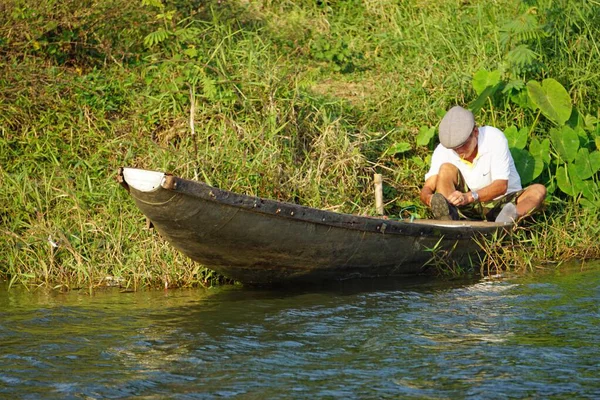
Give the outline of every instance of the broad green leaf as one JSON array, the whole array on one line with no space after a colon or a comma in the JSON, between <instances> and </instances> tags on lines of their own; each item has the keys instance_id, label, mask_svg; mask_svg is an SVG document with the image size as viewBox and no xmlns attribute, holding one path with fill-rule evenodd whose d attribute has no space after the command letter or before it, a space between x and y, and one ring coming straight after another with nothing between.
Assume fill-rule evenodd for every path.
<instances>
[{"instance_id":1,"label":"broad green leaf","mask_svg":"<svg viewBox=\"0 0 600 400\"><path fill-rule=\"evenodd\" d=\"M571 99L565 88L556 80L550 78L542 81L542 85L536 81L531 81L527 83L527 88L529 96L532 101L541 111L546 117L559 125L564 125L571 115L572 108Z\"/></svg>"},{"instance_id":2,"label":"broad green leaf","mask_svg":"<svg viewBox=\"0 0 600 400\"><path fill-rule=\"evenodd\" d=\"M556 179L558 188L567 195L574 196L577 194L574 188L566 168L562 166L557 168L556 175Z\"/></svg>"},{"instance_id":3,"label":"broad green leaf","mask_svg":"<svg viewBox=\"0 0 600 400\"><path fill-rule=\"evenodd\" d=\"M589 145L593 142L588 135L584 128L580 126L579 126L575 128L574 129L577 134L579 138L580 143L580 147L589 147Z\"/></svg>"},{"instance_id":4,"label":"broad green leaf","mask_svg":"<svg viewBox=\"0 0 600 400\"><path fill-rule=\"evenodd\" d=\"M483 69L478 71L474 75L472 83L474 89L478 95L481 95L487 87L494 87L500 83L501 74L499 70L489 71Z\"/></svg>"},{"instance_id":5,"label":"broad green leaf","mask_svg":"<svg viewBox=\"0 0 600 400\"><path fill-rule=\"evenodd\" d=\"M504 133L508 141L509 148L524 149L527 143L528 135L529 132L527 127L523 128L519 131L515 126L511 126L505 130Z\"/></svg>"},{"instance_id":6,"label":"broad green leaf","mask_svg":"<svg viewBox=\"0 0 600 400\"><path fill-rule=\"evenodd\" d=\"M596 210L600 209L600 201L592 201L584 198L580 200L580 204L584 206L584 207L592 210Z\"/></svg>"},{"instance_id":7,"label":"broad green leaf","mask_svg":"<svg viewBox=\"0 0 600 400\"><path fill-rule=\"evenodd\" d=\"M598 184L592 180L587 180L582 182L582 190L583 196L589 200L593 201L596 200L600 200L600 191L598 187Z\"/></svg>"},{"instance_id":8,"label":"broad green leaf","mask_svg":"<svg viewBox=\"0 0 600 400\"><path fill-rule=\"evenodd\" d=\"M577 155L580 146L579 137L574 130L567 126L563 126L561 129L553 128L550 132L551 141L553 146L564 161L569 162L573 161Z\"/></svg>"},{"instance_id":9,"label":"broad green leaf","mask_svg":"<svg viewBox=\"0 0 600 400\"><path fill-rule=\"evenodd\" d=\"M547 138L540 142L537 138L532 138L532 139L529 145L529 150L533 157L541 159L547 165L549 165L551 160L550 151L550 140Z\"/></svg>"},{"instance_id":10,"label":"broad green leaf","mask_svg":"<svg viewBox=\"0 0 600 400\"><path fill-rule=\"evenodd\" d=\"M595 125L595 128L590 129L593 138L594 137L595 139L597 144L599 142L597 142L600 137L600 123L599 123ZM597 146L598 149L600 149L600 146Z\"/></svg>"},{"instance_id":11,"label":"broad green leaf","mask_svg":"<svg viewBox=\"0 0 600 400\"><path fill-rule=\"evenodd\" d=\"M397 142L392 145L386 150L384 154L394 155L404 153L408 151L412 148L410 144L405 142Z\"/></svg>"},{"instance_id":12,"label":"broad green leaf","mask_svg":"<svg viewBox=\"0 0 600 400\"><path fill-rule=\"evenodd\" d=\"M544 164L543 160L534 158L528 151L516 148L512 148L511 151L517 170L521 179L521 183L525 185L531 182L540 175L543 170Z\"/></svg>"},{"instance_id":13,"label":"broad green leaf","mask_svg":"<svg viewBox=\"0 0 600 400\"><path fill-rule=\"evenodd\" d=\"M595 151L590 154L589 150L587 148L583 148L579 150L576 160L574 164L578 177L583 180L587 179L591 177L597 173L600 168L600 151Z\"/></svg>"},{"instance_id":14,"label":"broad green leaf","mask_svg":"<svg viewBox=\"0 0 600 400\"><path fill-rule=\"evenodd\" d=\"M585 124L583 117L576 108L573 108L570 116L566 123L568 125L574 129L580 128L584 128Z\"/></svg>"},{"instance_id":15,"label":"broad green leaf","mask_svg":"<svg viewBox=\"0 0 600 400\"><path fill-rule=\"evenodd\" d=\"M537 106L534 105L531 100L526 89L520 91L516 93L511 93L510 96L510 100L519 106L527 109L536 110Z\"/></svg>"},{"instance_id":16,"label":"broad green leaf","mask_svg":"<svg viewBox=\"0 0 600 400\"><path fill-rule=\"evenodd\" d=\"M416 141L418 146L426 146L428 145L435 134L435 127L432 127L422 126L419 131Z\"/></svg>"},{"instance_id":17,"label":"broad green leaf","mask_svg":"<svg viewBox=\"0 0 600 400\"><path fill-rule=\"evenodd\" d=\"M580 178L577 172L576 166L573 164L568 164L567 167L568 175L570 179L575 194L579 194L583 192L584 186L585 188L584 180Z\"/></svg>"},{"instance_id":18,"label":"broad green leaf","mask_svg":"<svg viewBox=\"0 0 600 400\"><path fill-rule=\"evenodd\" d=\"M600 170L600 150L595 150L597 151L592 151L589 158L590 164L591 169L594 174L598 173Z\"/></svg>"}]
</instances>

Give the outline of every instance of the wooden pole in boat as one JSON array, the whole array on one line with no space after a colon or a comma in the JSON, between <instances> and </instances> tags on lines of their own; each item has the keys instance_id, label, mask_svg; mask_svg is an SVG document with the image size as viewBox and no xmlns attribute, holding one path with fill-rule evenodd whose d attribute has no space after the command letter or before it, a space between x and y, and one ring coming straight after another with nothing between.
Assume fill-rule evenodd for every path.
<instances>
[{"instance_id":1,"label":"wooden pole in boat","mask_svg":"<svg viewBox=\"0 0 600 400\"><path fill-rule=\"evenodd\" d=\"M383 201L382 178L382 175L380 174L374 174L375 197L376 212L379 216L384 214Z\"/></svg>"},{"instance_id":2,"label":"wooden pole in boat","mask_svg":"<svg viewBox=\"0 0 600 400\"><path fill-rule=\"evenodd\" d=\"M190 116L189 121L194 149L194 158L195 156L194 165L194 180L199 180L198 167L198 147L196 138L195 125L195 88L193 85L189 85L190 93Z\"/></svg>"}]
</instances>

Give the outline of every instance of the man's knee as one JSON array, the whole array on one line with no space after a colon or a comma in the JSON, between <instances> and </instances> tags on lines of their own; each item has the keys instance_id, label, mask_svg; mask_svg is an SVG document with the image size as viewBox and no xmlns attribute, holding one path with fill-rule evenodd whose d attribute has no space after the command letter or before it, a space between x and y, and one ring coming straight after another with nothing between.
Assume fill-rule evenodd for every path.
<instances>
[{"instance_id":1,"label":"man's knee","mask_svg":"<svg viewBox=\"0 0 600 400\"><path fill-rule=\"evenodd\" d=\"M547 190L545 186L541 184L534 184L528 187L527 187L524 193L525 197L535 201L538 205L542 203L546 196Z\"/></svg>"},{"instance_id":2,"label":"man's knee","mask_svg":"<svg viewBox=\"0 0 600 400\"><path fill-rule=\"evenodd\" d=\"M534 184L529 187L533 194L534 195L541 201L545 198L547 191L546 187L544 185L540 184Z\"/></svg>"},{"instance_id":3,"label":"man's knee","mask_svg":"<svg viewBox=\"0 0 600 400\"><path fill-rule=\"evenodd\" d=\"M439 172L438 174L446 177L450 177L455 178L458 172L458 168L454 165L450 163L445 163L440 166Z\"/></svg>"}]
</instances>

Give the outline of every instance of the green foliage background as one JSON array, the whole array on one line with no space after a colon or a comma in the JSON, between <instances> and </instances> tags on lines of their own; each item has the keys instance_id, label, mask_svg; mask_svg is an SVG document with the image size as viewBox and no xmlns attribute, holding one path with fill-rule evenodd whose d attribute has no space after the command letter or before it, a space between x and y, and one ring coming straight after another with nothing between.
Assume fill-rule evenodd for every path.
<instances>
[{"instance_id":1,"label":"green foliage background","mask_svg":"<svg viewBox=\"0 0 600 400\"><path fill-rule=\"evenodd\" d=\"M212 284L222 279L176 253L153 232L143 229L145 220L113 178L119 165L169 171L184 177L198 178L225 189L350 213L374 214L370 177L377 171L385 175L386 213L398 217L427 216L427 211L416 201L441 114L455 103L475 109L479 123L493 125L505 130L528 181L545 183L550 189L549 208L533 231L524 232L524 239L546 243L547 251L536 254L537 260L598 256L598 160L599 136L600 6L594 1L442 1L342 0L295 2L288 1L112 0L58 1L6 0L0 6L0 275L12 281L68 287L114 283L127 286ZM547 95L552 98L563 88L572 111L564 121L566 103L558 106L558 118L534 95L550 81L561 87ZM574 225L567 239L555 233L554 228Z\"/></svg>"}]
</instances>

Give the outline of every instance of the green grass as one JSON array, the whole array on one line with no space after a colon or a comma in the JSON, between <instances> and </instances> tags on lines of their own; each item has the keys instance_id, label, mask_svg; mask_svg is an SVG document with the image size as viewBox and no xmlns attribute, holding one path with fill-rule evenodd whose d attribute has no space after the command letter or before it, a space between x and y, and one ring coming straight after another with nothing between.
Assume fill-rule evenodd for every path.
<instances>
[{"instance_id":1,"label":"green grass","mask_svg":"<svg viewBox=\"0 0 600 400\"><path fill-rule=\"evenodd\" d=\"M38 284L68 288L101 286L109 278L127 287L212 285L223 279L178 254L153 231L146 230L144 218L114 179L118 167L123 165L168 171L187 178L196 176L220 188L349 213L374 214L370 177L377 171L385 175L386 213L393 215L410 205L424 217L428 211L416 200L432 147L416 145L415 138L421 126L436 126L441 112L456 103L467 104L476 98L470 80L480 68L507 70L508 47L502 43L500 28L527 10L525 4L514 0L486 1L365 1L341 0L325 2L247 1L170 2L165 9L119 0L83 5L76 1L42 3L29 0L9 0L0 17L0 275L15 284ZM543 69L523 72L523 79L553 77L564 84L581 113L598 116L599 101L598 5L583 1L579 11L566 2L539 2L539 19L560 24L551 35L527 43L540 53ZM512 253L489 246L491 259L505 268L573 258L599 257L597 215L557 195L535 225L522 230ZM481 124L506 125L531 122L527 114L511 106L484 108L478 116ZM398 142L409 142L411 150L398 156L384 153L388 147ZM190 132L190 93L195 100L195 137ZM557 18L547 10L561 5L568 8ZM548 124L540 123L536 135L547 135ZM169 33L166 37L152 36L159 28Z\"/></svg>"},{"instance_id":2,"label":"green grass","mask_svg":"<svg viewBox=\"0 0 600 400\"><path fill-rule=\"evenodd\" d=\"M568 202L561 203L555 206L561 211L548 212L534 216L517 227L514 233L481 240L480 245L483 250L483 256L479 263L484 273L496 273L500 271L509 270L522 273L534 271L539 268L545 268L558 265L570 260L584 260L600 258L600 248L596 236L598 232L598 219L597 215Z\"/></svg>"}]
</instances>

